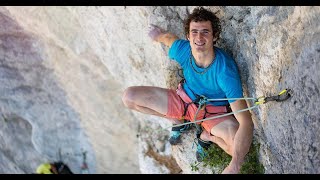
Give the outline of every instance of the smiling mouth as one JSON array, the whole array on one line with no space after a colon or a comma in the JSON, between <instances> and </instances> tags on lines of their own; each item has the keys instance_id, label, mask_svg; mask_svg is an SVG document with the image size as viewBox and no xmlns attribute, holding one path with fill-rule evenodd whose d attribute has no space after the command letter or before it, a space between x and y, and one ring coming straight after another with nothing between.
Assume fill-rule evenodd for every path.
<instances>
[{"instance_id":1,"label":"smiling mouth","mask_svg":"<svg viewBox=\"0 0 320 180\"><path fill-rule=\"evenodd\" d=\"M204 46L206 44L204 43L194 43L195 45L200 46Z\"/></svg>"}]
</instances>

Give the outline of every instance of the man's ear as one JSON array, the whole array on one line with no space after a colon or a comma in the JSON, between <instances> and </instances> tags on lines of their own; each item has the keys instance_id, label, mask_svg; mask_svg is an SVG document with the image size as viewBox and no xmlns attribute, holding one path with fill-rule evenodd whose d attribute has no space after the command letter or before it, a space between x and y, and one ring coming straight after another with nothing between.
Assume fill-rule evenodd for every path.
<instances>
[{"instance_id":1,"label":"man's ear","mask_svg":"<svg viewBox=\"0 0 320 180\"><path fill-rule=\"evenodd\" d=\"M214 37L213 40L213 42L217 41L218 37Z\"/></svg>"},{"instance_id":2,"label":"man's ear","mask_svg":"<svg viewBox=\"0 0 320 180\"><path fill-rule=\"evenodd\" d=\"M188 33L186 36L188 41L189 39L190 41L189 35Z\"/></svg>"},{"instance_id":3,"label":"man's ear","mask_svg":"<svg viewBox=\"0 0 320 180\"><path fill-rule=\"evenodd\" d=\"M213 42L217 41L218 37L218 33L215 33L214 37L213 38Z\"/></svg>"}]
</instances>

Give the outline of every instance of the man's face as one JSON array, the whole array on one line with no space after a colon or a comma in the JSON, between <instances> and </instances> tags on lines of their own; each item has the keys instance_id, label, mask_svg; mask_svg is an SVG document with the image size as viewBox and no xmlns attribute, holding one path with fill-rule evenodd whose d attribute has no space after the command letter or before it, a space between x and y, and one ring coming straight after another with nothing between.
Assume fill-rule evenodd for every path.
<instances>
[{"instance_id":1,"label":"man's face","mask_svg":"<svg viewBox=\"0 0 320 180\"><path fill-rule=\"evenodd\" d=\"M199 52L213 51L213 41L217 40L216 39L216 37L214 40L213 32L210 21L206 21L198 22L191 21L190 26L189 32L188 39L190 42L191 47L193 51L197 52L201 53Z\"/></svg>"}]
</instances>

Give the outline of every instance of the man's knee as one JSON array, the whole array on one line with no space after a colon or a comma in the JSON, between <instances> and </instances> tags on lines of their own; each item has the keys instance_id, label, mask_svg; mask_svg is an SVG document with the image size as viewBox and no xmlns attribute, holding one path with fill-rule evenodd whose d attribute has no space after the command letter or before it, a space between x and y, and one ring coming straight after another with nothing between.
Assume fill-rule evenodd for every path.
<instances>
[{"instance_id":1,"label":"man's knee","mask_svg":"<svg viewBox=\"0 0 320 180\"><path fill-rule=\"evenodd\" d=\"M134 106L135 92L135 87L127 87L129 88L125 89L122 95L122 101L125 106L129 108L133 108Z\"/></svg>"},{"instance_id":2,"label":"man's knee","mask_svg":"<svg viewBox=\"0 0 320 180\"><path fill-rule=\"evenodd\" d=\"M228 146L228 150L230 154L231 153L232 155L234 148L234 141L235 135L238 129L238 125L232 125L234 126L229 126L227 129L227 136L225 140Z\"/></svg>"}]
</instances>

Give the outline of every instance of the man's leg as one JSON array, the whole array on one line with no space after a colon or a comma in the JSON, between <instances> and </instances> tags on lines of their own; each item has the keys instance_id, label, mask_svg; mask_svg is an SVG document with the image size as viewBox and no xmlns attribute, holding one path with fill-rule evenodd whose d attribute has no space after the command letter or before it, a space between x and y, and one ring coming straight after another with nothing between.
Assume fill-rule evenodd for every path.
<instances>
[{"instance_id":1,"label":"man's leg","mask_svg":"<svg viewBox=\"0 0 320 180\"><path fill-rule=\"evenodd\" d=\"M126 89L124 93L122 98L123 102L128 108L147 114L155 115L157 116L166 118L171 121L174 125L183 123L184 121L177 119L181 117L184 110L184 104L180 97L173 90L156 87L148 86L134 86ZM180 136L182 132L187 131L192 126L188 125L181 125L183 126L174 127L172 128L169 141L171 145L175 145L181 142ZM170 102L167 102L169 98Z\"/></svg>"},{"instance_id":2,"label":"man's leg","mask_svg":"<svg viewBox=\"0 0 320 180\"><path fill-rule=\"evenodd\" d=\"M127 88L124 92L122 98L122 100L125 106L131 109L138 111L142 113L159 116L160 117L166 117L167 112L168 108L168 89L158 87L148 86L134 86ZM169 119L173 124L178 124L183 123L179 120L170 118L166 118Z\"/></svg>"},{"instance_id":3,"label":"man's leg","mask_svg":"<svg viewBox=\"0 0 320 180\"><path fill-rule=\"evenodd\" d=\"M205 130L202 133L200 137L200 139L207 141L211 141L215 143L220 147L227 153L232 156L233 150L233 145L234 137L239 126L239 124L235 118L233 117L228 118L230 119L225 120L214 126L211 130L211 134Z\"/></svg>"}]
</instances>

